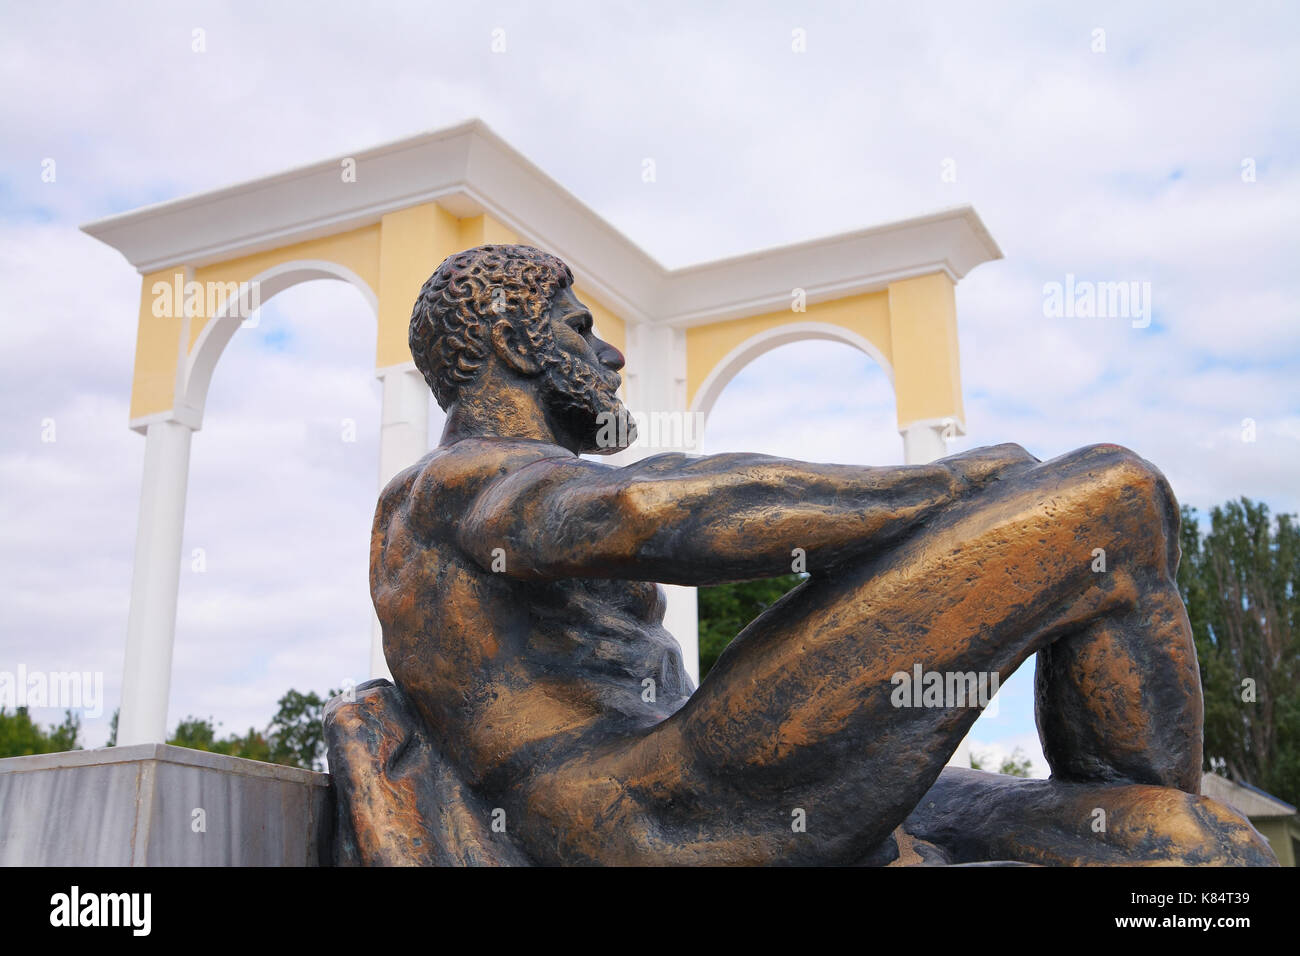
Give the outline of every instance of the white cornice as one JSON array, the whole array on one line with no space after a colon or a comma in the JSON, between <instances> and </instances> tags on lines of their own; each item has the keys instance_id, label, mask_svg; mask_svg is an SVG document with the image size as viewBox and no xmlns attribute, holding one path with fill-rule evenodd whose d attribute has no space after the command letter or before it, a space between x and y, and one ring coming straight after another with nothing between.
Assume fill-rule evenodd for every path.
<instances>
[{"instance_id":1,"label":"white cornice","mask_svg":"<svg viewBox=\"0 0 1300 956\"><path fill-rule=\"evenodd\" d=\"M896 279L942 270L956 281L977 265L1003 256L972 207L961 206L915 218L673 270L666 269L478 120L469 122L209 192L146 207L83 225L84 232L119 250L141 274L177 265L199 266L378 222L385 213L432 200L461 217L486 211L516 233L568 262L585 288L606 307L632 321L688 326L787 308L794 288L803 288L808 301L883 289ZM356 182L343 182L342 162L356 160Z\"/></svg>"},{"instance_id":2,"label":"white cornice","mask_svg":"<svg viewBox=\"0 0 1300 956\"><path fill-rule=\"evenodd\" d=\"M880 290L900 279L941 271L956 282L980 264L1003 256L972 206L959 206L910 219L673 270L667 294L656 319L677 326L687 326L789 308L794 288L802 289L809 302Z\"/></svg>"}]
</instances>

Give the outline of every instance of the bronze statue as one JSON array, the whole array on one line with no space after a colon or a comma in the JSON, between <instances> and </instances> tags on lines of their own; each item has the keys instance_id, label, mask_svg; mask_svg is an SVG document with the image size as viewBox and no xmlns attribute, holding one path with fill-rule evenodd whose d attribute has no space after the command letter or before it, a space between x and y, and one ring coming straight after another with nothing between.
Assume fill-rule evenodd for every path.
<instances>
[{"instance_id":1,"label":"bronze statue","mask_svg":"<svg viewBox=\"0 0 1300 956\"><path fill-rule=\"evenodd\" d=\"M325 724L339 805L338 862L369 864L665 864L1152 863L1273 864L1266 842L1241 815L1198 795L1202 761L1202 700L1193 638L1174 580L1178 559L1178 506L1162 473L1124 447L1097 444L1043 463L1013 444L978 449L925 465L873 468L798 462L759 455L657 455L622 468L592 462L602 424L625 413L616 392L623 355L597 337L565 263L530 246L485 245L447 258L422 288L410 325L411 354L448 416L440 446L390 482L379 500L371 546L371 587L395 684L374 681L331 703ZM899 693L898 674L1007 676L1037 653L1036 715L1052 779L1031 781L943 766L981 711L975 700ZM695 690L663 620L662 583L705 585L788 573L795 548L805 553L808 578L742 631Z\"/></svg>"}]
</instances>

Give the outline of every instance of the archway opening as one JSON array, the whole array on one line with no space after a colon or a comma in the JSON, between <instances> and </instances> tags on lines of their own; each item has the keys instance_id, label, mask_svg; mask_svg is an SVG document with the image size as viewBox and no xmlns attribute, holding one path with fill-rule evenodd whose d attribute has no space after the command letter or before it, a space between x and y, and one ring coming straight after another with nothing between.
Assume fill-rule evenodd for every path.
<instances>
[{"instance_id":1,"label":"archway opening","mask_svg":"<svg viewBox=\"0 0 1300 956\"><path fill-rule=\"evenodd\" d=\"M781 344L746 361L722 387L712 405L700 449L703 453L755 452L800 460L868 465L898 463L903 455L896 425L893 385L886 371L864 351L842 342L815 340ZM792 565L791 573L781 577L698 589L700 666L703 677L727 644L756 616L802 579Z\"/></svg>"},{"instance_id":2,"label":"archway opening","mask_svg":"<svg viewBox=\"0 0 1300 956\"><path fill-rule=\"evenodd\" d=\"M902 462L902 447L897 430L893 386L887 371L865 352L842 342L819 340L780 344L745 362L722 387L707 417L701 452L750 451L804 460L860 464L886 464Z\"/></svg>"},{"instance_id":3,"label":"archway opening","mask_svg":"<svg viewBox=\"0 0 1300 956\"><path fill-rule=\"evenodd\" d=\"M381 390L374 373L376 322L372 304L360 289L344 281L315 279L280 291L230 334L211 377L201 429L192 444L168 727L190 715L219 722L218 736L265 728L286 690L324 692L367 677L372 612L368 586L369 535L376 500Z\"/></svg>"}]
</instances>

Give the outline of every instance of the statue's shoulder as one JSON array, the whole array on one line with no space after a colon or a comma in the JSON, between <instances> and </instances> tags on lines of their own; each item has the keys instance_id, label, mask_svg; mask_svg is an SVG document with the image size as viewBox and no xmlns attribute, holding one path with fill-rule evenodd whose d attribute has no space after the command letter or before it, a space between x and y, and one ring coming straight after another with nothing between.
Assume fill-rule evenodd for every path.
<instances>
[{"instance_id":1,"label":"statue's shoulder","mask_svg":"<svg viewBox=\"0 0 1300 956\"><path fill-rule=\"evenodd\" d=\"M468 438L435 449L423 458L416 466L420 473L418 483L433 483L439 485L471 486L509 474L537 461L545 459L578 459L570 451L552 443L525 439L483 438Z\"/></svg>"},{"instance_id":2,"label":"statue's shoulder","mask_svg":"<svg viewBox=\"0 0 1300 956\"><path fill-rule=\"evenodd\" d=\"M381 494L380 509L384 513L434 496L449 505L454 501L462 506L466 505L490 482L543 459L578 459L570 451L551 443L524 439L468 438L432 450L417 462L394 477Z\"/></svg>"}]
</instances>

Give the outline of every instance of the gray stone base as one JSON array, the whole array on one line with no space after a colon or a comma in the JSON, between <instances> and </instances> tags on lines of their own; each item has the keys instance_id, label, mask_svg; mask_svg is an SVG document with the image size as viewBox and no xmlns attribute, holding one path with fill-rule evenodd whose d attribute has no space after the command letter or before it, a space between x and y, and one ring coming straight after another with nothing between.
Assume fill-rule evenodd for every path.
<instances>
[{"instance_id":1,"label":"gray stone base","mask_svg":"<svg viewBox=\"0 0 1300 956\"><path fill-rule=\"evenodd\" d=\"M0 759L0 865L63 866L314 866L329 862L329 840L334 820L328 774L159 744L141 745Z\"/></svg>"}]
</instances>

